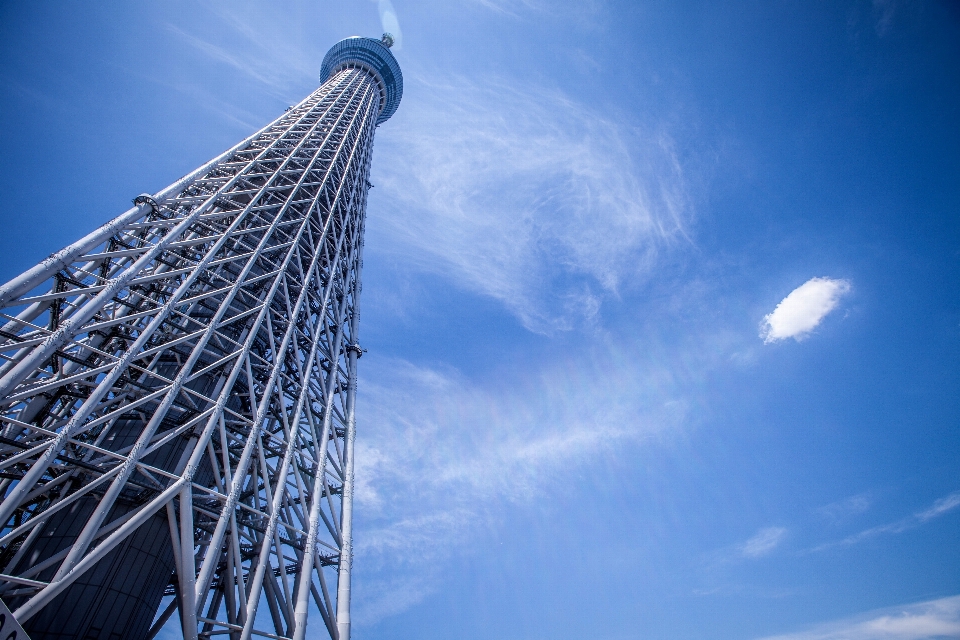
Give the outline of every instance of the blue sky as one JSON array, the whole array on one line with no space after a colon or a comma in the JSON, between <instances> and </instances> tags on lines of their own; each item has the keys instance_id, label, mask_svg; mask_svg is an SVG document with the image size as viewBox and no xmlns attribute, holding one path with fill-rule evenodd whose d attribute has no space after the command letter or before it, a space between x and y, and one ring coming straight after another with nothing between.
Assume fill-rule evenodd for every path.
<instances>
[{"instance_id":1,"label":"blue sky","mask_svg":"<svg viewBox=\"0 0 960 640\"><path fill-rule=\"evenodd\" d=\"M358 450L357 573L354 590L355 638L552 640L660 638L910 640L960 636L960 96L960 10L951 2L893 0L813 2L651 2L503 0L292 2L4 3L0 9L0 280L6 280L125 209L135 194L157 191L268 122L314 89L323 53L344 36L394 30L406 88L398 113L377 133L365 257Z\"/></svg>"}]
</instances>

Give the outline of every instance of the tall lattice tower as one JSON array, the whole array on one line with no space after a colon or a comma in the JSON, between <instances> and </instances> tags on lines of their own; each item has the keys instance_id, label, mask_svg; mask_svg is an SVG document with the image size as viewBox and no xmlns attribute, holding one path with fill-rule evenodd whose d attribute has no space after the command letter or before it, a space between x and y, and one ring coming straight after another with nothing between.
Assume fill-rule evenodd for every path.
<instances>
[{"instance_id":1,"label":"tall lattice tower","mask_svg":"<svg viewBox=\"0 0 960 640\"><path fill-rule=\"evenodd\" d=\"M134 199L135 207L0 288L0 595L33 639L136 640L153 637L176 612L186 639L210 636L304 638L310 609L332 639L349 640L356 378L364 223L374 131L396 111L402 95L402 77L387 33L382 40L354 37L338 42L322 61L321 87L265 128L159 193Z\"/></svg>"}]
</instances>

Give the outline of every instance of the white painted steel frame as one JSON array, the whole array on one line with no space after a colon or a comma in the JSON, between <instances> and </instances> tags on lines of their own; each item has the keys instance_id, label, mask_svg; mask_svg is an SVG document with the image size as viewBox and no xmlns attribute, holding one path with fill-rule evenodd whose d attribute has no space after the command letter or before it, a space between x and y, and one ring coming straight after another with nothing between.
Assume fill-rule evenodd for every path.
<instances>
[{"instance_id":1,"label":"white painted steel frame","mask_svg":"<svg viewBox=\"0 0 960 640\"><path fill-rule=\"evenodd\" d=\"M361 67L336 72L322 87L263 130L153 197L140 196L133 209L3 286L0 295L0 596L20 598L16 618L27 621L156 513L166 511L176 571L170 590L176 594L154 622L150 637L177 611L186 639L217 632L245 640L253 636L303 639L311 606L316 608L330 637L348 640L356 380L358 315L365 207L373 138L382 99L382 81ZM11 575L46 520L86 495L99 501L72 546L15 576ZM131 416L140 416L142 427L132 445L110 449L111 428ZM187 442L174 470L145 463L145 457L181 439ZM141 506L109 522L107 517L120 496L135 496ZM37 577L54 566L57 572L47 581ZM270 616L257 612L265 602Z\"/></svg>"}]
</instances>

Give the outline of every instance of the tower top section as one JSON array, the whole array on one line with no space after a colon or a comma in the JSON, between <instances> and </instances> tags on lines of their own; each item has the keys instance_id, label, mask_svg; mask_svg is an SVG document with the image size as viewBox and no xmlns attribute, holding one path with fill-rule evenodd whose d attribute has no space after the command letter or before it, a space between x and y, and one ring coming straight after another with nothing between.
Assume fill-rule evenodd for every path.
<instances>
[{"instance_id":1,"label":"tower top section","mask_svg":"<svg viewBox=\"0 0 960 640\"><path fill-rule=\"evenodd\" d=\"M389 48L393 43L393 37L386 33L382 40L356 36L349 37L335 44L324 57L320 74L321 83L325 82L337 72L347 68L364 68L376 77L381 87L383 98L377 124L383 123L395 113L401 100L403 89L403 79L399 65Z\"/></svg>"}]
</instances>

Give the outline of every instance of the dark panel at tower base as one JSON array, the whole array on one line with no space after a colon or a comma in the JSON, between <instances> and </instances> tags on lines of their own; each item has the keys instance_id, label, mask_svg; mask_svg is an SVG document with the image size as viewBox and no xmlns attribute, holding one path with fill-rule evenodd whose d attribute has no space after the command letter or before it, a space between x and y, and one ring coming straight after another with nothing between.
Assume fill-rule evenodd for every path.
<instances>
[{"instance_id":1,"label":"dark panel at tower base","mask_svg":"<svg viewBox=\"0 0 960 640\"><path fill-rule=\"evenodd\" d=\"M51 603L23 625L32 640L143 640L158 609L165 589L169 583L174 566L166 517L154 516L92 569L82 576Z\"/></svg>"},{"instance_id":2,"label":"dark panel at tower base","mask_svg":"<svg viewBox=\"0 0 960 640\"><path fill-rule=\"evenodd\" d=\"M33 617L21 623L32 640L142 640L146 637L175 569L169 526L164 509L150 518L131 535ZM80 499L70 507L52 516L13 570L22 574L62 553L76 541L100 500L100 494L96 492ZM142 486L130 486L121 495L105 522L113 522L140 507L157 493ZM179 438L144 458L145 463L173 472L183 463L186 439ZM103 444L108 449L120 451L132 445L143 428L141 420L120 420ZM38 573L34 579L50 582L61 562L55 560L51 566ZM200 482L210 482L210 466L202 464L196 478ZM8 599L12 609L20 606L26 599Z\"/></svg>"}]
</instances>

